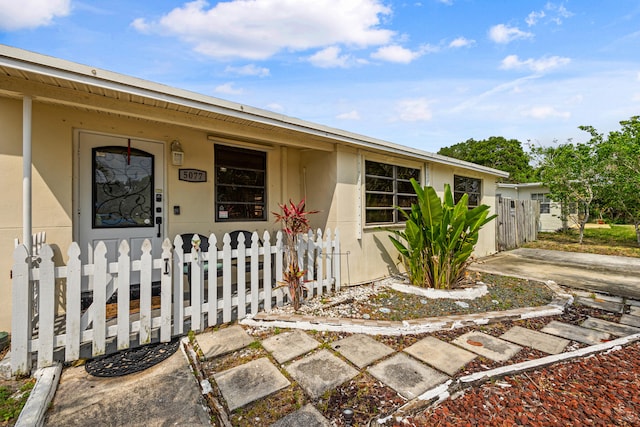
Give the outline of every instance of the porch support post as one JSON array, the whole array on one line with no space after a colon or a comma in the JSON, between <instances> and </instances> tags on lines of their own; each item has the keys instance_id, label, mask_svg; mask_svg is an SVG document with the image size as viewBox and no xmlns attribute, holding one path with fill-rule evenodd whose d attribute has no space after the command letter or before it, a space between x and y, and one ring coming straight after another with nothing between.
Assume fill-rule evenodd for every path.
<instances>
[{"instance_id":1,"label":"porch support post","mask_svg":"<svg viewBox=\"0 0 640 427\"><path fill-rule=\"evenodd\" d=\"M32 248L32 100L31 96L25 95L23 98L23 237L22 242L27 247L27 251L31 254Z\"/></svg>"}]
</instances>

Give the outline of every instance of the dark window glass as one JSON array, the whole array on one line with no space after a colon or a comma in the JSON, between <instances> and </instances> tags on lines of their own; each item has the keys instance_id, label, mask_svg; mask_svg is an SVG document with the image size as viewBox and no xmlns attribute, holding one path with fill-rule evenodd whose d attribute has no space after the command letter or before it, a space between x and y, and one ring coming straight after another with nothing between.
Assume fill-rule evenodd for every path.
<instances>
[{"instance_id":1,"label":"dark window glass","mask_svg":"<svg viewBox=\"0 0 640 427\"><path fill-rule=\"evenodd\" d=\"M537 200L539 201L540 211L541 214L546 214L550 213L550 200L547 194L543 193L534 193L530 196L532 200Z\"/></svg>"},{"instance_id":2,"label":"dark window glass","mask_svg":"<svg viewBox=\"0 0 640 427\"><path fill-rule=\"evenodd\" d=\"M112 228L153 227L154 159L152 154L137 149L115 146L96 148L92 149L93 159L92 197L93 203L92 224L93 228Z\"/></svg>"},{"instance_id":3,"label":"dark window glass","mask_svg":"<svg viewBox=\"0 0 640 427\"><path fill-rule=\"evenodd\" d=\"M394 208L398 206L409 210L412 203L417 202L417 197L409 180L413 178L420 182L420 169L397 166L378 162L365 161L366 222L367 224L380 223L393 223L404 222L405 218Z\"/></svg>"},{"instance_id":4,"label":"dark window glass","mask_svg":"<svg viewBox=\"0 0 640 427\"><path fill-rule=\"evenodd\" d=\"M216 221L266 220L266 153L257 151L219 145L215 145L215 155Z\"/></svg>"},{"instance_id":5,"label":"dark window glass","mask_svg":"<svg viewBox=\"0 0 640 427\"><path fill-rule=\"evenodd\" d=\"M367 175L393 178L394 166L382 163L367 161L366 164L366 173Z\"/></svg>"},{"instance_id":6,"label":"dark window glass","mask_svg":"<svg viewBox=\"0 0 640 427\"><path fill-rule=\"evenodd\" d=\"M481 180L479 179L460 176L454 176L454 201L457 203L465 193L469 195L468 202L468 207L472 208L480 205L481 197Z\"/></svg>"},{"instance_id":7,"label":"dark window glass","mask_svg":"<svg viewBox=\"0 0 640 427\"><path fill-rule=\"evenodd\" d=\"M367 209L366 214L366 223L386 223L393 222L394 218L394 210L373 210Z\"/></svg>"}]
</instances>

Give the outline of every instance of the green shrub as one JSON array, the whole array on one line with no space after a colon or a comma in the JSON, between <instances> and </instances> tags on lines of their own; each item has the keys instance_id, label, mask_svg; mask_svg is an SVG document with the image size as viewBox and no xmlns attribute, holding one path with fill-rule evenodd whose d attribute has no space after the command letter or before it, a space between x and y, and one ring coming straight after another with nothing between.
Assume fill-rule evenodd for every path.
<instances>
[{"instance_id":1,"label":"green shrub","mask_svg":"<svg viewBox=\"0 0 640 427\"><path fill-rule=\"evenodd\" d=\"M444 199L442 202L432 187L421 187L413 178L411 182L417 195L418 202L412 205L410 211L397 207L406 219L405 231L388 230L394 234L389 237L399 252L412 284L422 287L441 289L449 289L459 284L464 277L465 270L470 262L470 257L478 240L479 232L484 225L494 219L496 215L489 216L489 206L481 205L469 210L467 193L455 204L452 192L449 185L445 185Z\"/></svg>"}]
</instances>

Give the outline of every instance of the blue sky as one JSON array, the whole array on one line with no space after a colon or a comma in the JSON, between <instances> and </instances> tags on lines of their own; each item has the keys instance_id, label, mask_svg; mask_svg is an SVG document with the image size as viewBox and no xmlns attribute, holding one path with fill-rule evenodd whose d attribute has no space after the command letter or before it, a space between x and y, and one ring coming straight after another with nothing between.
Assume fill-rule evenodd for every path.
<instances>
[{"instance_id":1,"label":"blue sky","mask_svg":"<svg viewBox=\"0 0 640 427\"><path fill-rule=\"evenodd\" d=\"M544 145L568 140L585 141L589 136L577 126L590 125L604 133L619 129L619 122L640 114L640 3L635 0L596 1L448 0L394 1L362 0L235 0L231 1L111 0L0 0L0 43L101 68L429 151L467 140L501 136Z\"/></svg>"}]
</instances>

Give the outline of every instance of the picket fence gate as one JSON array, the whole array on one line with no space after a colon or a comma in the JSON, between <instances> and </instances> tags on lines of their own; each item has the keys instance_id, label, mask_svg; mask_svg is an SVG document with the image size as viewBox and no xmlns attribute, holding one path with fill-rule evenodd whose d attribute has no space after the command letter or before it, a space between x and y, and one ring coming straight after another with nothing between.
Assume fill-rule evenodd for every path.
<instances>
[{"instance_id":1,"label":"picket fence gate","mask_svg":"<svg viewBox=\"0 0 640 427\"><path fill-rule=\"evenodd\" d=\"M271 244L269 233L265 231L261 242L257 232L253 233L249 243L241 233L234 250L229 233L222 238L222 249L218 249L216 235L209 235L209 251L200 250L195 234L191 252L184 252L182 238L179 234L172 242L165 238L159 258L153 253L150 240L143 241L140 259L131 260L128 242L121 241L116 262L109 262L106 245L100 241L93 249L93 263L82 264L80 246L73 241L67 252L69 259L66 266L56 266L53 260L54 252L48 244L41 245L39 256L31 256L23 244L14 249L12 276L13 293L11 351L11 367L14 375L28 374L35 360L38 368L51 366L57 358L72 363L90 350L90 357L97 357L108 353L151 343L153 334L158 342L167 342L192 330L197 332L211 326L245 318L249 312L253 314L289 302L288 288L282 284L284 251L282 231L277 231L275 244ZM318 231L299 236L298 263L305 271L304 285L307 298L340 289L340 244L338 231ZM139 313L131 313L131 272L139 272ZM91 282L91 306L82 308L83 283ZM159 277L159 304L152 306L152 290L154 273ZM107 304L114 293L118 312L111 320L107 316ZM63 309L56 308L56 295L62 295ZM37 317L33 307L38 307Z\"/></svg>"}]
</instances>

